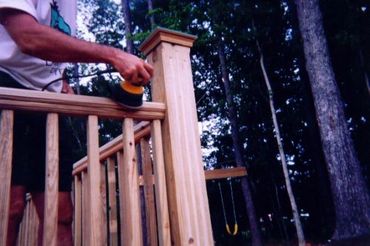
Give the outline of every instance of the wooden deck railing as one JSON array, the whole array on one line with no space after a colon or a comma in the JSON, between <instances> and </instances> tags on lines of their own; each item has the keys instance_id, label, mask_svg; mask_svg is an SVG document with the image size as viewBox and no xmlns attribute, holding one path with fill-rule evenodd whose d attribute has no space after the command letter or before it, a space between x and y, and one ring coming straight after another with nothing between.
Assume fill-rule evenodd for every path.
<instances>
[{"instance_id":1,"label":"wooden deck railing","mask_svg":"<svg viewBox=\"0 0 370 246\"><path fill-rule=\"evenodd\" d=\"M158 240L163 243L160 245L168 245L164 242L170 243L170 236L168 214L158 215L156 209L159 203L160 212L169 210L166 203L162 204L160 200L166 200L166 188L164 182L164 171L163 155L155 156L163 150L158 150L155 145L160 146L159 136L159 130L154 128L156 123L142 122L134 126L134 139L136 147L136 154L139 167L138 180L136 187L140 186L142 190L140 200L141 206L137 207L141 212L142 222L142 231L146 232L142 238L145 245L158 245ZM102 176L102 187L106 187L101 190L104 206L103 210L104 220L107 228L104 233L107 238L107 244L112 245L119 245L120 239L118 228L123 222L120 218L127 216L124 211L117 210L117 197L121 199L120 189L117 189L119 181L116 177L118 173L115 167L119 167L125 150L123 146L123 135L120 135L110 142L99 148L99 154L102 172L107 174ZM75 183L75 198L79 199L76 204L75 215L76 241L77 245L81 245L82 237L78 232L83 232L82 223L85 220L81 211L83 199L81 199L84 188L83 177L86 176L88 159L85 157L74 164L74 168L73 172ZM206 180L210 180L237 177L242 177L247 174L246 169L238 167L225 169L209 170L204 171ZM121 228L121 234L126 232L125 228ZM163 192L163 196L156 196L159 192ZM157 170L152 170L154 165ZM157 224L157 216L160 223ZM121 220L121 224L117 222Z\"/></svg>"},{"instance_id":2,"label":"wooden deck railing","mask_svg":"<svg viewBox=\"0 0 370 246\"><path fill-rule=\"evenodd\" d=\"M121 106L107 98L92 97L71 95L64 95L52 93L13 89L4 88L0 88L0 107L4 109L1 115L0 138L1 147L0 158L1 163L0 167L1 171L0 173L3 184L0 190L0 197L9 197L12 150L12 139L13 111L18 109L32 111L43 112L47 112L46 137L46 167L45 210L46 217L44 223L44 245L56 245L57 218L58 168L58 114L83 116L87 117L88 141L88 159L89 173L84 177L94 181L86 187L85 194L95 194L88 197L85 201L87 210L86 215L92 220L85 225L91 225L91 229L87 230L90 242L83 245L94 245L94 242L103 242L101 223L102 219L100 215L103 210L101 202L96 194L100 194L100 175L98 133L98 116L103 117L123 119L125 125L124 130L126 134L130 132L133 124L133 120L152 120L157 121L164 118L164 114L165 108L163 103L145 103L142 110L133 112L123 110ZM5 240L9 202L0 202L1 220L1 245L5 245ZM35 228L31 221L27 221L27 226L22 227L25 233ZM32 213L32 207L30 202L25 212L27 214ZM28 246L29 242L25 241Z\"/></svg>"},{"instance_id":3,"label":"wooden deck railing","mask_svg":"<svg viewBox=\"0 0 370 246\"><path fill-rule=\"evenodd\" d=\"M142 122L134 126L131 136L123 134L99 149L99 160L101 164L102 175L100 192L103 199L103 220L106 226L102 233L108 245L145 245L167 245L171 245L170 234L170 225L168 211L165 171L161 138L160 121L155 120L151 123ZM86 206L86 200L84 194L87 185L86 176L89 171L88 158L84 158L75 164L73 173L75 182L74 188L76 201L75 210L75 227L76 235L75 240L77 245L86 240L87 233L81 225L87 219L81 209ZM117 203L122 204L121 209L117 209ZM146 223L142 224L142 217ZM142 231L146 232L145 238ZM129 126L124 124L124 128Z\"/></svg>"},{"instance_id":4,"label":"wooden deck railing","mask_svg":"<svg viewBox=\"0 0 370 246\"><path fill-rule=\"evenodd\" d=\"M195 37L189 35L158 28L144 43L141 49L155 69L155 75L152 82L152 92L153 102L144 104L143 108L137 111L124 111L121 106L107 98L57 94L53 93L0 88L0 107L2 111L0 129L0 177L3 182L0 192L0 228L0 245L5 245L9 199L12 147L13 110L47 112L47 133L45 205L45 215L43 245L56 245L57 219L58 163L58 114L74 116L82 116L87 118L87 157L74 165L74 198L75 212L74 229L75 245L129 245L138 246L146 244L155 245L213 245L212 233L198 131L189 52ZM111 143L110 147L99 148L98 138L99 134L98 118L122 119L122 137ZM147 201L141 202L140 183L142 183ZM147 216L141 215L142 203L146 205ZM116 181L119 187L119 198L115 197ZM141 222L144 217L149 226L143 227ZM142 238L144 234L150 235L149 239ZM119 169L115 178L115 165ZM32 227L26 225L23 230L28 230Z\"/></svg>"}]
</instances>

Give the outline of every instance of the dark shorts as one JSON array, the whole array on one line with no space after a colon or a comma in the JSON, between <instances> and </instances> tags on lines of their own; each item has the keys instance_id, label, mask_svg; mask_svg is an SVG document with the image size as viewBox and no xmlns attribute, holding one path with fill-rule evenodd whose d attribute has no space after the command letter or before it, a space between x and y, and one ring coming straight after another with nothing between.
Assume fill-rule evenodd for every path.
<instances>
[{"instance_id":1,"label":"dark shorts","mask_svg":"<svg viewBox=\"0 0 370 246\"><path fill-rule=\"evenodd\" d=\"M45 161L46 117L46 113L41 113L21 111L15 111L14 115L13 146L12 181L12 185L21 185L26 187L27 191L32 192L42 192L45 188ZM72 132L68 123L69 117L59 117L59 191L71 191L72 179L72 169L73 161L71 156L72 150ZM0 87L10 87L14 88L27 89L18 83L10 76L0 71Z\"/></svg>"}]
</instances>

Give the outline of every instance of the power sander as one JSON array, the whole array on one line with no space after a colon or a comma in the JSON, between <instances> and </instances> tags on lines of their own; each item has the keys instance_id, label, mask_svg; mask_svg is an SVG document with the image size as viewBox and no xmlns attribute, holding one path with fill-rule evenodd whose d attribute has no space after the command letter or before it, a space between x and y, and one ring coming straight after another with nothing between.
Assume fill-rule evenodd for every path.
<instances>
[{"instance_id":1,"label":"power sander","mask_svg":"<svg viewBox=\"0 0 370 246\"><path fill-rule=\"evenodd\" d=\"M111 90L113 98L119 103L126 108L131 109L138 109L142 106L143 102L143 98L144 88L143 86L133 84L133 83L128 81L122 80L119 84L114 84L112 90Z\"/></svg>"}]
</instances>

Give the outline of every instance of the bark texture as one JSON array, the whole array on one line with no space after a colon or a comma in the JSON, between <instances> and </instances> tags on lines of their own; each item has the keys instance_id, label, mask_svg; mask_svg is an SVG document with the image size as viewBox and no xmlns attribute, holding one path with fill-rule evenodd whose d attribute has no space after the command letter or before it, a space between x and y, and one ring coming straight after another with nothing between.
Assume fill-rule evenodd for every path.
<instances>
[{"instance_id":1,"label":"bark texture","mask_svg":"<svg viewBox=\"0 0 370 246\"><path fill-rule=\"evenodd\" d=\"M151 29L154 30L155 26L155 22L153 14L150 14L150 17L149 17L151 25ZM147 0L148 8L148 9L150 13L153 11L153 5L152 0Z\"/></svg>"},{"instance_id":2,"label":"bark texture","mask_svg":"<svg viewBox=\"0 0 370 246\"><path fill-rule=\"evenodd\" d=\"M243 159L239 137L236 110L234 105L230 88L230 84L229 75L227 71L226 62L223 43L221 41L218 45L218 53L219 57L222 76L222 80L225 92L228 110L228 118L230 122L231 128L231 133L233 145L235 160L237 167L245 167ZM241 179L242 190L245 201L252 238L252 246L262 246L262 240L261 235L259 230L258 221L256 214L255 208L253 203L251 191L248 176Z\"/></svg>"},{"instance_id":3,"label":"bark texture","mask_svg":"<svg viewBox=\"0 0 370 246\"><path fill-rule=\"evenodd\" d=\"M297 8L298 18L303 42L306 61L306 68L310 81L316 112L316 117L318 122L324 154L328 170L335 211L335 216L336 220L334 233L332 238L335 240L341 240L349 238L358 237L369 233L370 223L370 199L368 190L361 172L361 169L347 125L344 113L342 102L333 71L329 56L326 37L324 32L321 13L319 6L319 0L295 0Z\"/></svg>"},{"instance_id":4,"label":"bark texture","mask_svg":"<svg viewBox=\"0 0 370 246\"><path fill-rule=\"evenodd\" d=\"M133 42L131 37L132 33L131 21L131 17L129 4L129 0L122 0L122 5L124 16L125 29L126 39L126 48L128 53L133 54L134 52L134 47Z\"/></svg>"}]
</instances>

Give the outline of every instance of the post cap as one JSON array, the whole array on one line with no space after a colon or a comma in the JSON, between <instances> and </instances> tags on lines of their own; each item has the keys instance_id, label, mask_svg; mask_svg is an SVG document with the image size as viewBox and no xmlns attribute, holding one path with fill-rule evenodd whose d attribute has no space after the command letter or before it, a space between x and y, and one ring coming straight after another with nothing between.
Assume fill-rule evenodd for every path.
<instances>
[{"instance_id":1,"label":"post cap","mask_svg":"<svg viewBox=\"0 0 370 246\"><path fill-rule=\"evenodd\" d=\"M159 43L164 42L180 45L187 47L192 47L194 41L197 37L194 35L189 34L161 27L157 27L144 41L141 45L140 44L139 50L145 54L143 55L148 55Z\"/></svg>"}]
</instances>

